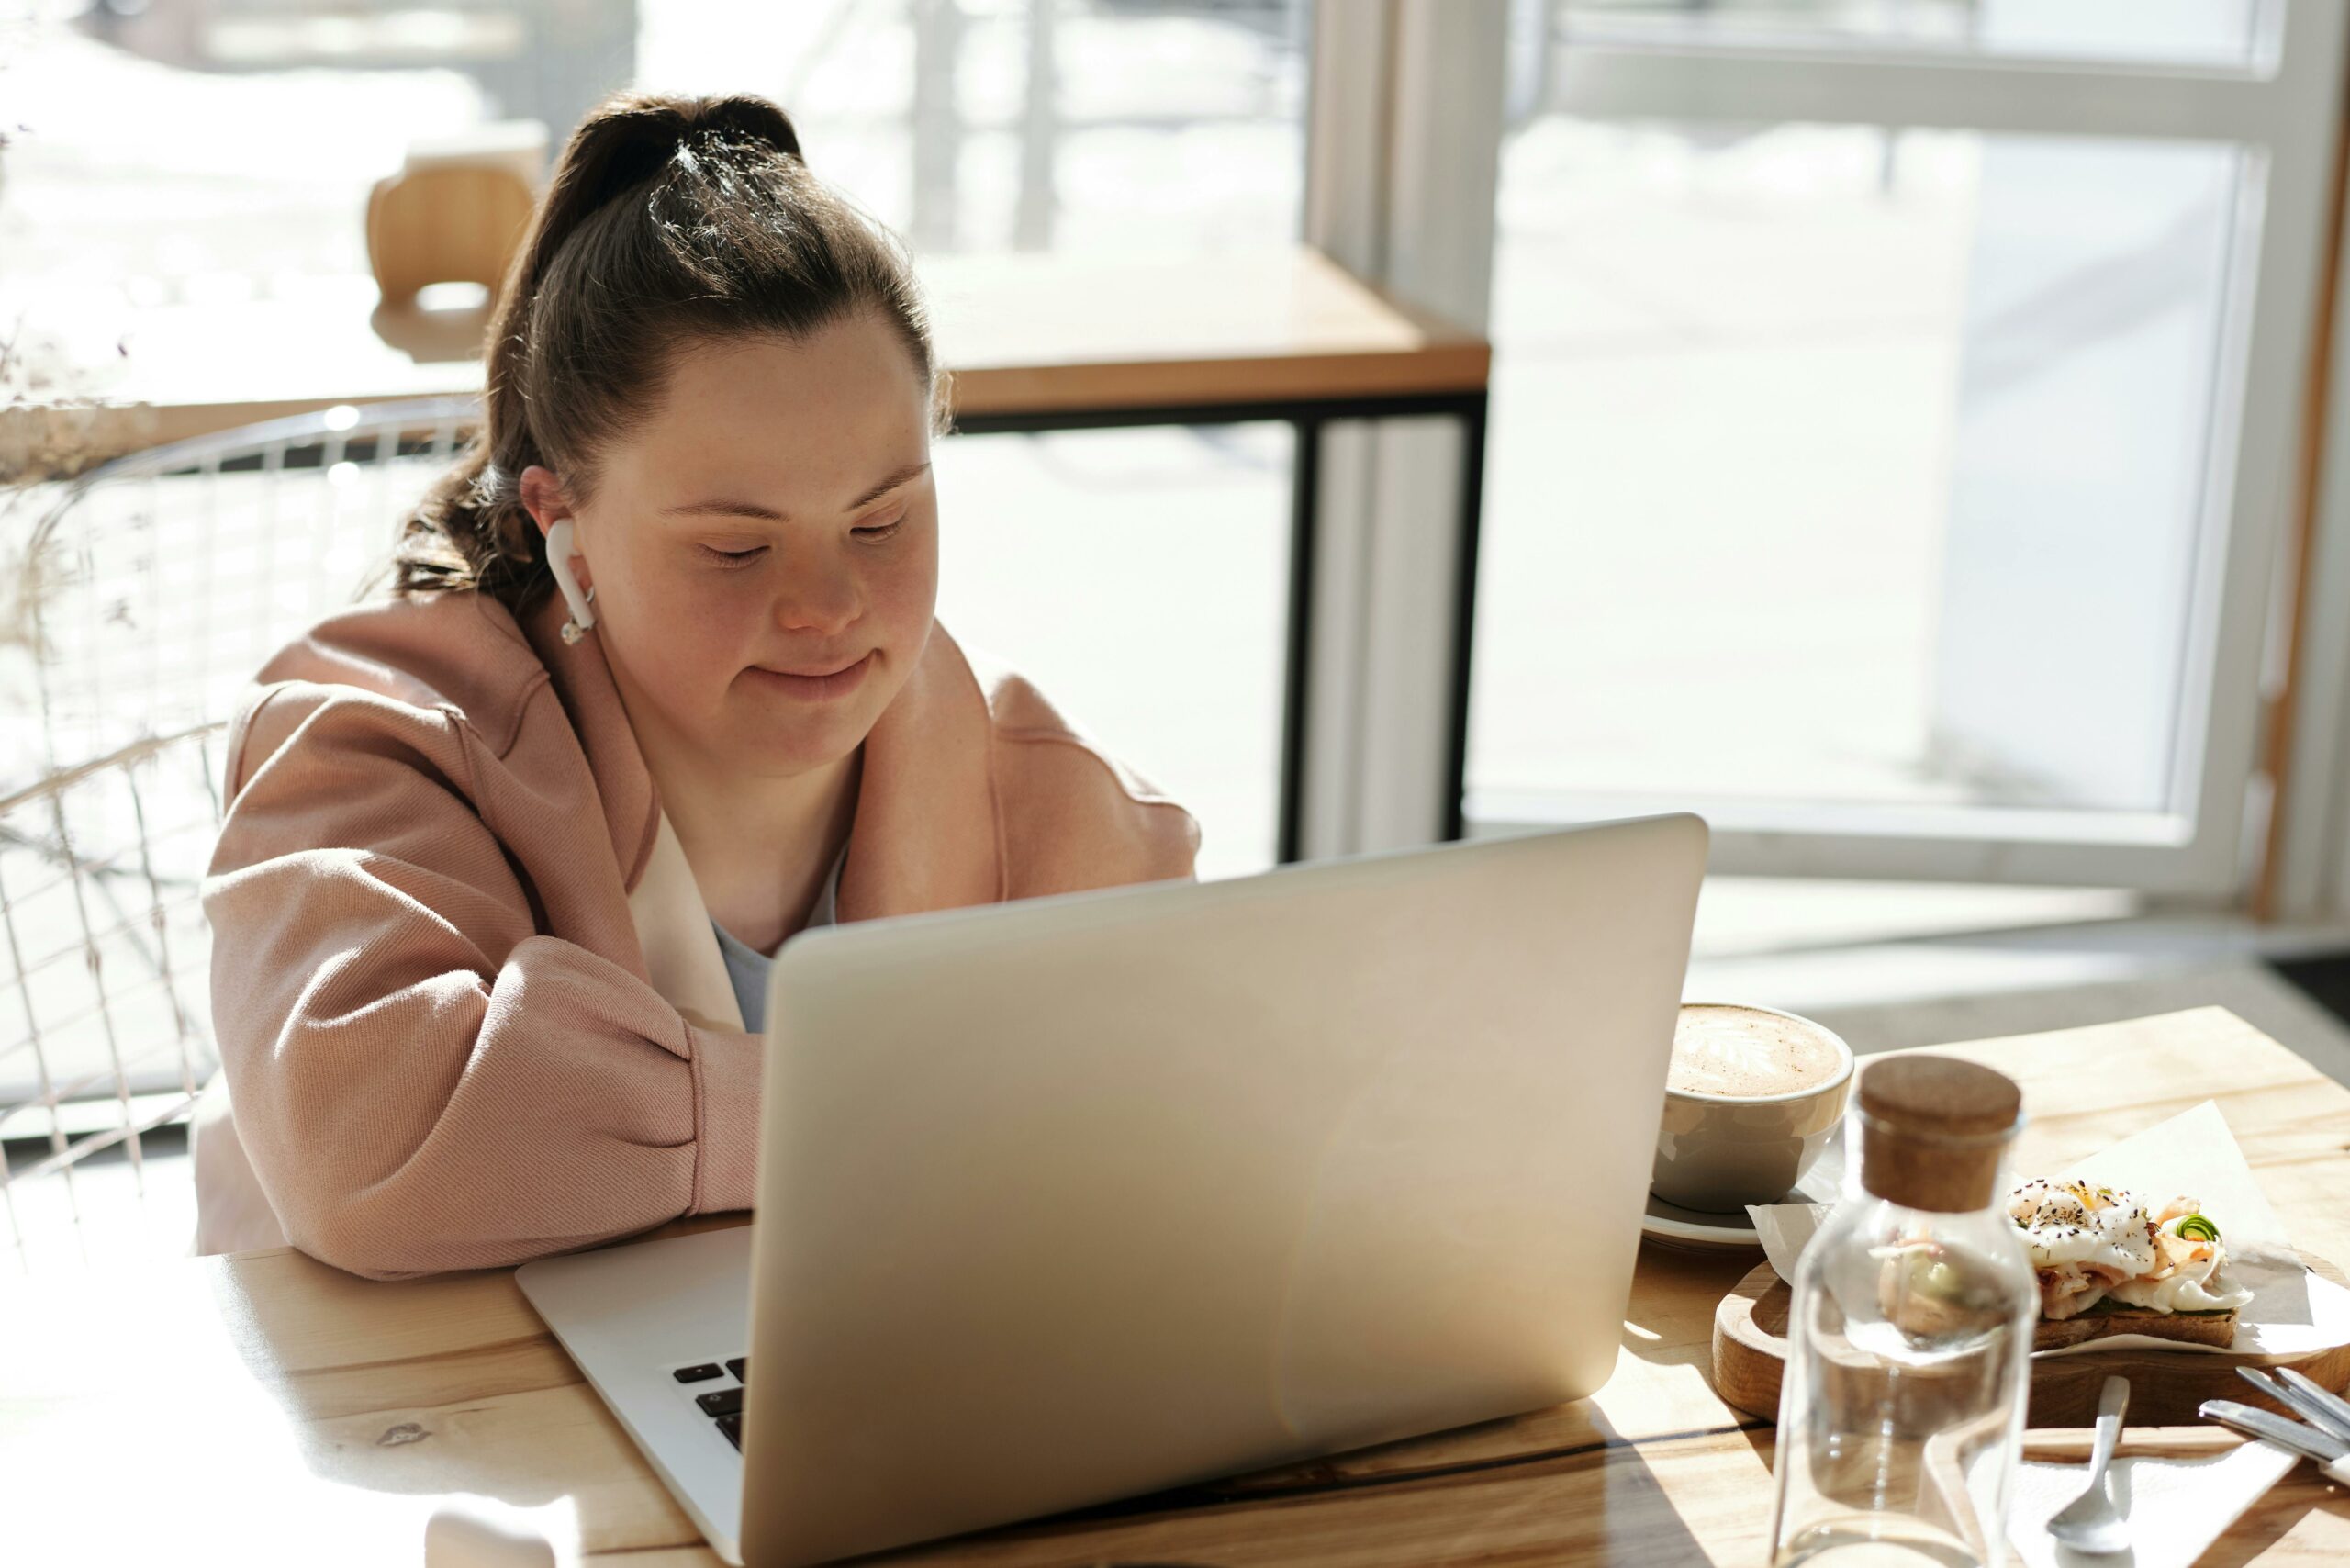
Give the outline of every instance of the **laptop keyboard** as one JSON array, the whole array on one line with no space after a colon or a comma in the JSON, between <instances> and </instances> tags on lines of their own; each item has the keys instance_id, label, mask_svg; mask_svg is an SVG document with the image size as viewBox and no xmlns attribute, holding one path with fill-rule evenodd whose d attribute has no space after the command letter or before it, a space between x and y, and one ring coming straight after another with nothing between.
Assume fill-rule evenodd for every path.
<instances>
[{"instance_id":1,"label":"laptop keyboard","mask_svg":"<svg viewBox=\"0 0 2350 1568\"><path fill-rule=\"evenodd\" d=\"M673 1377L680 1384L699 1384L731 1377L730 1384L696 1394L695 1402L704 1414L713 1418L719 1430L739 1452L742 1445L741 1429L748 1358L737 1357L720 1362L697 1363L674 1369Z\"/></svg>"}]
</instances>

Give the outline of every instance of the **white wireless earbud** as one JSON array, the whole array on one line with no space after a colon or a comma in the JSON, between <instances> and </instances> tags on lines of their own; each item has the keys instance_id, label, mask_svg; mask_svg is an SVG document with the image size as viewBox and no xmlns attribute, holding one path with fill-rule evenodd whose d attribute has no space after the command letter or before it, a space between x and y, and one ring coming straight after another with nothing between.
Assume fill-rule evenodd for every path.
<instances>
[{"instance_id":1,"label":"white wireless earbud","mask_svg":"<svg viewBox=\"0 0 2350 1568\"><path fill-rule=\"evenodd\" d=\"M551 525L546 537L549 568L571 615L562 627L562 634L566 644L576 643L581 635L596 624L592 605L595 590L591 588L583 592L572 566L575 528L571 520L565 518Z\"/></svg>"}]
</instances>

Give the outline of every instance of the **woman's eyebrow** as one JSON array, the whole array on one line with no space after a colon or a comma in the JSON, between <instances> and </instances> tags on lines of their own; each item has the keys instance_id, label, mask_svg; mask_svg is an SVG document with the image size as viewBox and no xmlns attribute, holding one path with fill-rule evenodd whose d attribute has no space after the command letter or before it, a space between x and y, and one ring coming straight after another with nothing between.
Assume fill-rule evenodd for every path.
<instances>
[{"instance_id":1,"label":"woman's eyebrow","mask_svg":"<svg viewBox=\"0 0 2350 1568\"><path fill-rule=\"evenodd\" d=\"M749 501L723 498L716 498L686 503L663 509L664 515L719 515L749 517L774 521L789 521L788 515ZM920 476L931 468L930 461L926 460L896 470L849 503L846 510L854 512Z\"/></svg>"},{"instance_id":2,"label":"woman's eyebrow","mask_svg":"<svg viewBox=\"0 0 2350 1568\"><path fill-rule=\"evenodd\" d=\"M871 488L853 500L846 510L853 511L864 507L918 477L929 470L932 464L926 459L894 471Z\"/></svg>"}]
</instances>

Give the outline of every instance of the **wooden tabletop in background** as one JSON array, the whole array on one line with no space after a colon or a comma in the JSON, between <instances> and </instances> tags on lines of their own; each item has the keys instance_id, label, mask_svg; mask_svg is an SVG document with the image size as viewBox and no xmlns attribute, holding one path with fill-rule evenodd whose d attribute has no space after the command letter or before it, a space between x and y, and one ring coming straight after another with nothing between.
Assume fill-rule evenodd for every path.
<instances>
[{"instance_id":1,"label":"wooden tabletop in background","mask_svg":"<svg viewBox=\"0 0 2350 1568\"><path fill-rule=\"evenodd\" d=\"M1162 259L1028 253L923 258L916 265L932 306L940 361L953 375L955 408L966 415L1046 415L1147 407L1289 402L1472 392L1485 388L1491 354L1486 341L1383 296L1309 247L1292 246ZM129 309L109 329L120 350L50 396L50 407L0 409L0 472L70 438L89 460L330 406L481 391L486 312L380 311L372 278L312 279L286 297ZM66 405L92 397L106 405L93 410Z\"/></svg>"},{"instance_id":2,"label":"wooden tabletop in background","mask_svg":"<svg viewBox=\"0 0 2350 1568\"><path fill-rule=\"evenodd\" d=\"M32 1562L162 1560L191 1546L255 1562L422 1562L423 1520L445 1494L473 1492L574 1519L587 1556L648 1568L701 1568L717 1561L502 1270L388 1285L363 1281L279 1249L82 1279L0 1285L0 1560ZM890 1562L1281 1563L1762 1563L1770 1503L1770 1428L1716 1400L1705 1379L1713 1306L1753 1260L1645 1250L1637 1273L1616 1374L1594 1398L1538 1414L891 1556ZM2350 1094L2230 1014L2210 1010L1941 1049L1998 1067L2023 1083L2030 1119L2018 1163L2039 1168L2087 1153L2202 1102L2218 1100L2278 1214L2305 1250L2350 1261ZM2207 1562L2278 1565L2350 1562L2350 1498L2302 1465L2222 1541ZM2191 1433L2188 1446L2231 1440Z\"/></svg>"}]
</instances>

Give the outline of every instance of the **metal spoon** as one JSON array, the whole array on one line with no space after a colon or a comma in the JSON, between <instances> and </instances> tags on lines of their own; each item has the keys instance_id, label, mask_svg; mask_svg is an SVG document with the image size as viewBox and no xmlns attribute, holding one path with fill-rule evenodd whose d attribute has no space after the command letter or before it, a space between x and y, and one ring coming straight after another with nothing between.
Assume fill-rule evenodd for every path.
<instances>
[{"instance_id":1,"label":"metal spoon","mask_svg":"<svg viewBox=\"0 0 2350 1568\"><path fill-rule=\"evenodd\" d=\"M2111 1497L2107 1471L2121 1430L2130 1392L2127 1379L2117 1375L2107 1378L2101 1392L2087 1483L2084 1493L2050 1519L2047 1528L2054 1540L2077 1551L2092 1554L2118 1553L2129 1548L2129 1535L2126 1521Z\"/></svg>"}]
</instances>

